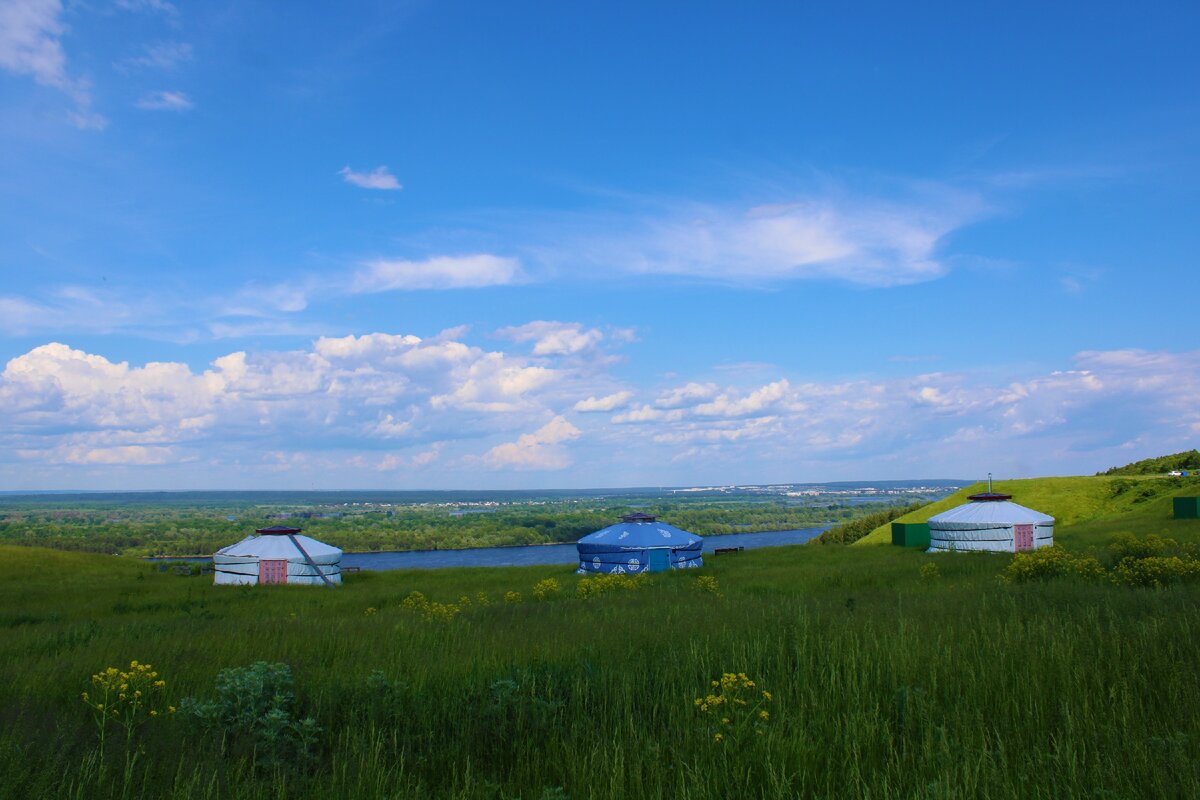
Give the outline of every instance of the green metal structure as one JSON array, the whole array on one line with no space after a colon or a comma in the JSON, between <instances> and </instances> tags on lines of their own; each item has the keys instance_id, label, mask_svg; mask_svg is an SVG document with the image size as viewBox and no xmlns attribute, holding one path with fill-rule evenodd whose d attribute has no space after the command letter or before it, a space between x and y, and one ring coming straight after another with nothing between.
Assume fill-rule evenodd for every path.
<instances>
[{"instance_id":1,"label":"green metal structure","mask_svg":"<svg viewBox=\"0 0 1200 800\"><path fill-rule=\"evenodd\" d=\"M1173 499L1174 507L1174 513L1173 515L1175 519L1196 519L1200 518L1200 497L1176 497Z\"/></svg>"},{"instance_id":2,"label":"green metal structure","mask_svg":"<svg viewBox=\"0 0 1200 800\"><path fill-rule=\"evenodd\" d=\"M909 547L928 547L930 543L930 530L927 522L911 523L893 522L891 526L892 534L892 544L896 546Z\"/></svg>"}]
</instances>

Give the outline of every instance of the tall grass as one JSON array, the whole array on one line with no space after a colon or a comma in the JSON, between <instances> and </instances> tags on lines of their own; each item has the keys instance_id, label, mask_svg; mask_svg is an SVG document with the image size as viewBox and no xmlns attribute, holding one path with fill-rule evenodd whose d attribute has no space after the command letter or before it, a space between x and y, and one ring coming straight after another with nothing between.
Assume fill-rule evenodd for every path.
<instances>
[{"instance_id":1,"label":"tall grass","mask_svg":"<svg viewBox=\"0 0 1200 800\"><path fill-rule=\"evenodd\" d=\"M654 576L641 590L576 599L576 578L555 567L358 574L340 588L221 587L118 559L0 547L9 575L0 592L0 795L31 797L277 798L290 797L608 798L851 797L891 798L1187 797L1200 782L1200 686L1194 678L1195 643L1200 635L1200 591L1191 586L1141 591L1072 581L1007 586L996 579L1007 556L931 556L897 549L797 547L756 551L718 560L701 572L719 580L720 594L698 589L695 570ZM144 729L136 758L111 750L101 763L87 707L78 699L93 671L135 659L155 664L173 698L210 695L218 671L264 659L292 665L300 708L323 728L321 759L314 769L263 768L248 754L221 756L220 744L178 719L156 719ZM716 677L743 671L774 695L765 735L731 745L717 744L693 704ZM532 585L550 576L563 582L563 596L542 602L473 604L451 621L428 620L400 605L412 590L439 602L515 590L530 598ZM936 560L939 575L922 580L919 567Z\"/></svg>"}]
</instances>

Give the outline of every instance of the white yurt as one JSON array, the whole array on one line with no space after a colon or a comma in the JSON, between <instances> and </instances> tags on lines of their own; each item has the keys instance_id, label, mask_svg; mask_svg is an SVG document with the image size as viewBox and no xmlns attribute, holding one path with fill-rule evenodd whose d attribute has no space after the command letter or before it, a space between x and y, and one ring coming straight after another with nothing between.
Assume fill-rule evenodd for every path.
<instances>
[{"instance_id":1,"label":"white yurt","mask_svg":"<svg viewBox=\"0 0 1200 800\"><path fill-rule=\"evenodd\" d=\"M306 536L300 535L300 529L279 526L255 530L256 534L217 551L213 557L216 584L287 584L332 586L341 584L341 550Z\"/></svg>"},{"instance_id":2,"label":"white yurt","mask_svg":"<svg viewBox=\"0 0 1200 800\"><path fill-rule=\"evenodd\" d=\"M1012 552L1034 549L1052 545L1054 518L1010 501L1012 495L989 492L969 496L969 502L931 517L928 521L930 540L929 552L970 551L989 551Z\"/></svg>"}]
</instances>

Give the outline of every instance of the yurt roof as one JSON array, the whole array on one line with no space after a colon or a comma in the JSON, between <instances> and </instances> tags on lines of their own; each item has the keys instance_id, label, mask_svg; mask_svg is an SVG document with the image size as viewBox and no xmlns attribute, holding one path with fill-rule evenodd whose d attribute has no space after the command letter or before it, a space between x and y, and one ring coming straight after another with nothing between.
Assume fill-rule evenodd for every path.
<instances>
[{"instance_id":1,"label":"yurt roof","mask_svg":"<svg viewBox=\"0 0 1200 800\"><path fill-rule=\"evenodd\" d=\"M303 559L303 555L296 546L297 542L314 560L341 556L341 550L301 534L285 535L269 535L249 536L237 543L218 550L216 554L226 556L265 559ZM293 536L296 542L291 541Z\"/></svg>"},{"instance_id":2,"label":"yurt roof","mask_svg":"<svg viewBox=\"0 0 1200 800\"><path fill-rule=\"evenodd\" d=\"M587 535L578 540L581 550L619 550L623 549L638 550L650 548L682 548L701 544L701 537L657 520L650 522L621 522Z\"/></svg>"},{"instance_id":3,"label":"yurt roof","mask_svg":"<svg viewBox=\"0 0 1200 800\"><path fill-rule=\"evenodd\" d=\"M932 529L979 529L1022 524L1053 524L1055 520L1050 516L1007 500L990 500L982 502L977 501L964 504L933 516L927 521Z\"/></svg>"}]
</instances>

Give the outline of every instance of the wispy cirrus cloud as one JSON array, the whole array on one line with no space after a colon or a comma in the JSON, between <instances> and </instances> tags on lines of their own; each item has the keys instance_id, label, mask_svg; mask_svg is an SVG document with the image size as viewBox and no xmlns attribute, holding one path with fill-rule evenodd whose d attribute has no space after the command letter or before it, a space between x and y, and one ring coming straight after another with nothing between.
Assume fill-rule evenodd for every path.
<instances>
[{"instance_id":1,"label":"wispy cirrus cloud","mask_svg":"<svg viewBox=\"0 0 1200 800\"><path fill-rule=\"evenodd\" d=\"M378 259L368 262L354 274L348 291L353 294L408 290L478 288L516 283L523 277L517 259L483 253L459 256L438 256L422 260L390 259Z\"/></svg>"},{"instance_id":2,"label":"wispy cirrus cloud","mask_svg":"<svg viewBox=\"0 0 1200 800\"><path fill-rule=\"evenodd\" d=\"M148 110L185 111L193 109L195 104L183 91L174 91L163 90L159 91L153 91L145 94L137 100L136 105L139 109Z\"/></svg>"},{"instance_id":3,"label":"wispy cirrus cloud","mask_svg":"<svg viewBox=\"0 0 1200 800\"><path fill-rule=\"evenodd\" d=\"M129 71L133 69L147 69L170 70L181 64L192 61L194 57L194 51L191 44L178 41L166 41L144 46L141 55L128 57L116 62L115 67L122 71Z\"/></svg>"},{"instance_id":4,"label":"wispy cirrus cloud","mask_svg":"<svg viewBox=\"0 0 1200 800\"><path fill-rule=\"evenodd\" d=\"M399 181L390 171L385 164L366 172L360 172L353 170L348 166L343 167L338 174L342 176L345 182L361 188L377 190L399 190L403 188Z\"/></svg>"},{"instance_id":5,"label":"wispy cirrus cloud","mask_svg":"<svg viewBox=\"0 0 1200 800\"><path fill-rule=\"evenodd\" d=\"M107 124L107 119L93 110L90 87L87 81L71 76L67 69L67 60L61 39L66 27L62 20L63 6L60 0L9 0L0 4L0 68L15 74L29 76L38 84L58 90L70 97L76 107L67 114L69 122L81 129L103 129Z\"/></svg>"},{"instance_id":6,"label":"wispy cirrus cloud","mask_svg":"<svg viewBox=\"0 0 1200 800\"><path fill-rule=\"evenodd\" d=\"M949 264L939 251L949 234L985 215L986 203L975 193L941 188L897 201L837 194L801 196L794 199L744 206L665 201L652 209L591 220L576 218L568 227L570 238L540 249L546 259L561 266L587 264L590 273L602 266L601 274L663 275L733 284L768 285L805 280L830 280L870 287L896 286L936 279L947 273Z\"/></svg>"}]
</instances>

